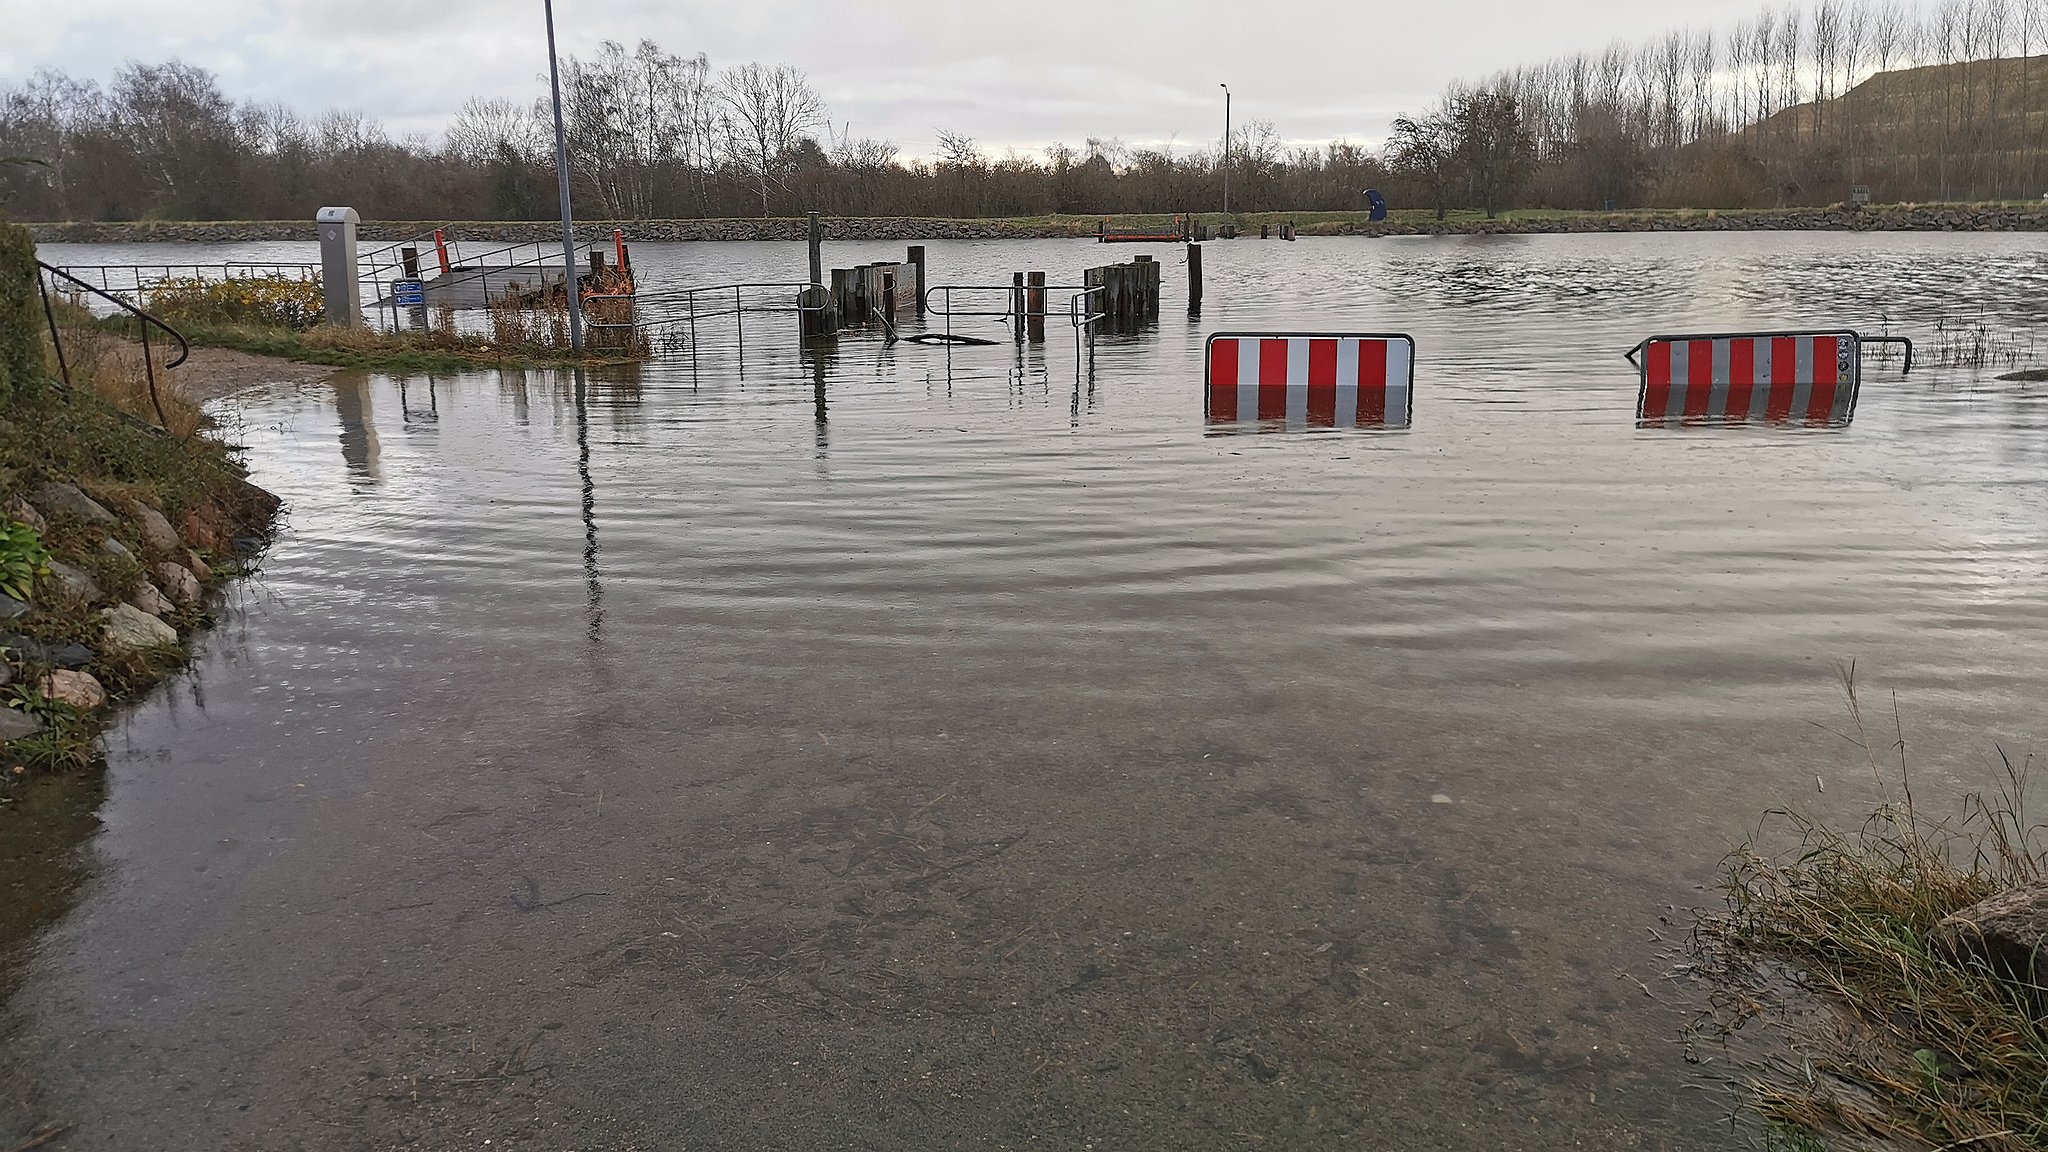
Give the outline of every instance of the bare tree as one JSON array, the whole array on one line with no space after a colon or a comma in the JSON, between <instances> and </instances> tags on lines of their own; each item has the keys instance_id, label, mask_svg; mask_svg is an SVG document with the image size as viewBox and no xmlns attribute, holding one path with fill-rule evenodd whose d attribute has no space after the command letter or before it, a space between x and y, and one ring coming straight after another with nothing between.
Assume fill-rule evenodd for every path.
<instances>
[{"instance_id":1,"label":"bare tree","mask_svg":"<svg viewBox=\"0 0 2048 1152\"><path fill-rule=\"evenodd\" d=\"M762 216L769 215L770 184L778 182L797 143L820 122L824 104L801 70L786 65L768 66L749 64L722 73L717 92L726 110L725 127L732 160L758 182Z\"/></svg>"},{"instance_id":2,"label":"bare tree","mask_svg":"<svg viewBox=\"0 0 2048 1152\"><path fill-rule=\"evenodd\" d=\"M1447 217L1451 192L1459 176L1458 157L1459 136L1455 114L1448 102L1441 102L1419 118L1401 117L1394 120L1387 146L1387 161L1393 170L1413 180L1429 196L1439 221Z\"/></svg>"},{"instance_id":3,"label":"bare tree","mask_svg":"<svg viewBox=\"0 0 2048 1152\"><path fill-rule=\"evenodd\" d=\"M1450 112L1456 140L1456 159L1489 219L1494 218L1505 200L1519 190L1533 162L1534 149L1513 96L1493 91L1480 91L1455 97Z\"/></svg>"},{"instance_id":4,"label":"bare tree","mask_svg":"<svg viewBox=\"0 0 2048 1152\"><path fill-rule=\"evenodd\" d=\"M501 99L472 98L463 105L445 132L443 145L451 155L467 163L487 164L499 155L501 148L508 148L523 160L540 157L544 142L532 105Z\"/></svg>"}]
</instances>

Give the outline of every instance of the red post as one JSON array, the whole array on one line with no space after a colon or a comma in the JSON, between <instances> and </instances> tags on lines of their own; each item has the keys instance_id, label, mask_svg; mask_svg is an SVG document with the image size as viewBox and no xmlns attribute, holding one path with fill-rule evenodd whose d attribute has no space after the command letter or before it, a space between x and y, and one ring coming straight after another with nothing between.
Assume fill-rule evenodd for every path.
<instances>
[{"instance_id":1,"label":"red post","mask_svg":"<svg viewBox=\"0 0 2048 1152\"><path fill-rule=\"evenodd\" d=\"M441 272L445 276L450 273L451 267L444 234L442 229L436 228L433 233L436 251Z\"/></svg>"}]
</instances>

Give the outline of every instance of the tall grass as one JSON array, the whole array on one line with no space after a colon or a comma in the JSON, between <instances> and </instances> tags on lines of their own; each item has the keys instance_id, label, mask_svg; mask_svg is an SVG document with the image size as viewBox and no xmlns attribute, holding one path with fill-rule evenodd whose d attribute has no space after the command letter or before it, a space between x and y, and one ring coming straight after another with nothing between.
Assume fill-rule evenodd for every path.
<instances>
[{"instance_id":1,"label":"tall grass","mask_svg":"<svg viewBox=\"0 0 2048 1152\"><path fill-rule=\"evenodd\" d=\"M1957 316L1942 312L1936 317L1934 342L1928 356L1933 366L1971 368L1996 367L2012 368L2037 358L2032 334L2016 329L1994 329L1980 310L1976 317Z\"/></svg>"},{"instance_id":2,"label":"tall grass","mask_svg":"<svg viewBox=\"0 0 2048 1152\"><path fill-rule=\"evenodd\" d=\"M127 318L99 320L81 306L65 301L52 301L63 353L61 372L68 374L71 386L99 398L130 417L161 427L184 440L208 425L202 409L169 385L166 364L176 350L161 339L150 343L146 364L142 343L130 336L136 324ZM48 374L53 378L62 378L56 349L46 328L42 335Z\"/></svg>"},{"instance_id":3,"label":"tall grass","mask_svg":"<svg viewBox=\"0 0 2048 1152\"><path fill-rule=\"evenodd\" d=\"M1689 941L1689 967L1713 992L1694 1038L1725 1043L1758 1110L1776 1129L1846 1147L1893 1147L1998 1151L2048 1148L2048 1025L2040 1016L2042 989L2016 984L1976 958L1953 955L1929 942L1940 920L2009 888L2043 879L2042 829L2026 810L2031 761L2016 763L2000 752L2004 780L1994 794L1971 793L1956 816L1933 818L1916 799L1903 729L1894 700L1891 741L1874 745L1850 666L1842 674L1852 725L1843 735L1862 750L1884 802L1859 828L1843 829L1788 811L1772 814L1799 846L1789 853L1765 852L1752 841L1729 857L1723 876L1724 908L1700 916ZM1762 1044L1736 1043L1745 1029L1762 1029Z\"/></svg>"}]
</instances>

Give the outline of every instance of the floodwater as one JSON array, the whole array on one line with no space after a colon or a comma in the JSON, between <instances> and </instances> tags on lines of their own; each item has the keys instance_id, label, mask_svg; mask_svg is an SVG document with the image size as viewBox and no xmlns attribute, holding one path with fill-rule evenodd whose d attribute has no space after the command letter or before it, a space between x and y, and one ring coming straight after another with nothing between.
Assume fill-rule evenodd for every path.
<instances>
[{"instance_id":1,"label":"floodwater","mask_svg":"<svg viewBox=\"0 0 2048 1152\"><path fill-rule=\"evenodd\" d=\"M701 355L605 376L485 372L436 379L363 376L248 396L232 417L260 481L290 501L290 525L187 675L132 711L110 739L106 801L65 912L16 949L5 1043L7 1128L67 1125L63 1149L1728 1148L1727 1101L1684 1062L1678 1038L1698 992L1666 976L1683 922L1723 853L1780 804L1854 820L1877 793L1845 726L1837 663L1849 661L1887 741L1895 691L1922 804L1945 804L2048 736L2048 386L1995 382L1990 370L1873 366L1843 427L1638 428L1627 348L1654 332L1846 325L1926 336L1942 310L2022 335L2041 324L2048 237L1676 235L1208 244L1206 312L1098 343L1090 370L1059 319L1044 349L890 347L860 335L819 360L798 356L785 317L751 318L743 376L725 328ZM1411 430L1214 435L1204 426L1199 352L1205 332L1264 328L1412 332L1418 345ZM996 283L1041 268L1058 284L1132 249L1020 242L930 244L933 283ZM799 276L799 245L642 246L642 274L698 283ZM898 245L833 245L828 263L882 258ZM1183 299L1179 253L1162 247L1169 303ZM142 257L51 247L57 262Z\"/></svg>"}]
</instances>

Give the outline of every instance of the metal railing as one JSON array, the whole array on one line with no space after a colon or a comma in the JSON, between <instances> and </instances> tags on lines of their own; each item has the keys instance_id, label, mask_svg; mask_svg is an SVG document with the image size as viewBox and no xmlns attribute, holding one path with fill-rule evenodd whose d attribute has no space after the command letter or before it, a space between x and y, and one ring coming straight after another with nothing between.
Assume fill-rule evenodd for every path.
<instances>
[{"instance_id":1,"label":"metal railing","mask_svg":"<svg viewBox=\"0 0 2048 1152\"><path fill-rule=\"evenodd\" d=\"M808 282L748 282L690 287L639 296L639 302L649 308L668 313L639 321L638 327L644 331L687 325L694 381L697 368L698 321L732 317L735 323L739 362L744 369L745 316L819 314L827 311L831 304L811 305L803 304L803 294L817 286ZM763 298L762 293L792 292L789 300ZM719 298L716 306L708 309L700 305L700 299L714 295ZM722 299L728 292L733 297L729 306Z\"/></svg>"},{"instance_id":2,"label":"metal railing","mask_svg":"<svg viewBox=\"0 0 2048 1152\"><path fill-rule=\"evenodd\" d=\"M67 265L61 270L67 278L99 294L128 293L146 307L149 294L176 281L196 281L248 279L318 280L321 269L318 263L255 261L225 261L200 263L118 265Z\"/></svg>"},{"instance_id":3,"label":"metal railing","mask_svg":"<svg viewBox=\"0 0 2048 1152\"><path fill-rule=\"evenodd\" d=\"M92 293L138 319L146 378L152 405L164 430L169 433L170 425L163 408L155 376L149 334L151 327L159 329L178 344L178 353L164 365L167 370L183 365L191 349L185 337L167 322L127 301L64 270L38 260L38 286L50 334L64 384L68 389L73 386L69 367L50 294L48 277L54 276L70 283L80 290Z\"/></svg>"},{"instance_id":4,"label":"metal railing","mask_svg":"<svg viewBox=\"0 0 2048 1152\"><path fill-rule=\"evenodd\" d=\"M935 285L926 290L924 303L927 313L945 318L945 336L952 338L951 321L953 316L1001 318L1012 324L1027 321L1034 316L1043 317L1054 313L1047 309L1031 310L1029 306L1030 293L1070 292L1075 294L1065 302L1070 321L1077 330L1091 326L1106 316L1091 310L1084 315L1076 306L1077 301L1103 294L1104 288L1081 285L1004 285ZM954 292L984 294L1000 293L1009 299L1004 308L996 309L954 308ZM942 294L944 303L943 307L933 301Z\"/></svg>"},{"instance_id":5,"label":"metal railing","mask_svg":"<svg viewBox=\"0 0 2048 1152\"><path fill-rule=\"evenodd\" d=\"M408 269L402 249L413 246L413 242L392 246L358 259L359 279L371 288L373 303L395 303L391 285L396 280L417 278L439 292L474 283L488 303L491 277L498 277L502 286L525 285L535 281L543 289L566 281L560 244L539 241L507 246L472 256L459 255L459 242L448 240L449 268L442 273L431 235L425 242L429 251L414 253L421 258ZM579 265L597 245L588 242L577 247L576 255ZM491 262L518 253L520 258Z\"/></svg>"}]
</instances>

